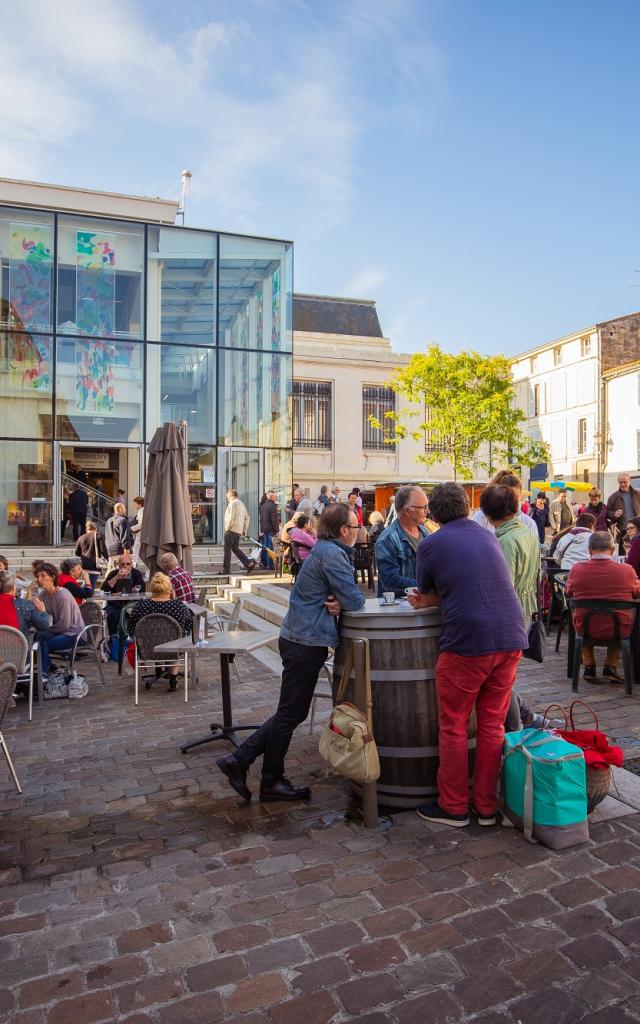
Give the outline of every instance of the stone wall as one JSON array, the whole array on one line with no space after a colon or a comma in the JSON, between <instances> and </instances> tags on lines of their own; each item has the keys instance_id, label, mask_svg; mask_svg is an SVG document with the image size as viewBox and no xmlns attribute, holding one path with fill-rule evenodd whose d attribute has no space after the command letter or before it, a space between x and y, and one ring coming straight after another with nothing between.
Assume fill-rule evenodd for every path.
<instances>
[{"instance_id":1,"label":"stone wall","mask_svg":"<svg viewBox=\"0 0 640 1024\"><path fill-rule=\"evenodd\" d=\"M602 372L635 360L640 359L640 313L638 313L601 323L598 327L600 338L601 366Z\"/></svg>"}]
</instances>

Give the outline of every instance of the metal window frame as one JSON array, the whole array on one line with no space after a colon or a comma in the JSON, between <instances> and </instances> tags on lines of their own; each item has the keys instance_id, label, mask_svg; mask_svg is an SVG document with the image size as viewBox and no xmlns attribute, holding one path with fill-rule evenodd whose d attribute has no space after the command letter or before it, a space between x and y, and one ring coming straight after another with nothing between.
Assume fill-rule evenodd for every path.
<instances>
[{"instance_id":1,"label":"metal window frame","mask_svg":"<svg viewBox=\"0 0 640 1024\"><path fill-rule=\"evenodd\" d=\"M385 442L383 430L372 427L368 420L369 415L373 415L382 422L385 413L391 411L395 412L395 392L390 386L362 384L362 447L364 452L375 451L382 451L395 452L397 448L397 441ZM367 402L373 403L375 407L374 411L365 412Z\"/></svg>"}]
</instances>

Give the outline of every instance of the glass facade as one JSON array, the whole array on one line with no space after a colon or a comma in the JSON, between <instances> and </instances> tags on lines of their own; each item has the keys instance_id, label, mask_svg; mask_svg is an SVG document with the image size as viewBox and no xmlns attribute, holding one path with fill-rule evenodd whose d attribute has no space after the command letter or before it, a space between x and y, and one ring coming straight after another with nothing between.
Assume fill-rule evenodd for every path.
<instances>
[{"instance_id":1,"label":"glass facade","mask_svg":"<svg viewBox=\"0 0 640 1024\"><path fill-rule=\"evenodd\" d=\"M236 476L249 507L257 509L260 488L270 487L285 499L291 486L292 248L290 243L158 224L4 207L0 209L0 452L0 543L51 544L58 534L54 526L62 512L63 482L71 457L77 464L84 449L95 462L97 450L138 445L142 457L156 427L169 420L187 423L192 510L196 543L219 543L225 486ZM234 448L252 451L250 457L235 455Z\"/></svg>"}]
</instances>

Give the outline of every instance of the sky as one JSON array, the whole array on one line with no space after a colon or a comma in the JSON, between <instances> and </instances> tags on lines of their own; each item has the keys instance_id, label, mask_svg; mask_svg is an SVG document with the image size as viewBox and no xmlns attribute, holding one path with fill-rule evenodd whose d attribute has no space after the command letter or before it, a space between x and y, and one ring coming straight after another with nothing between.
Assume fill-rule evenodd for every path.
<instances>
[{"instance_id":1,"label":"sky","mask_svg":"<svg viewBox=\"0 0 640 1024\"><path fill-rule=\"evenodd\" d=\"M21 0L4 20L0 43L0 176L179 199L182 168L193 172L185 224L294 240L296 292L376 299L382 329L397 352L416 352L435 341L446 350L514 354L602 320L640 310L638 72L639 5L636 0L338 0L115 0L101 5L71 0Z\"/></svg>"}]
</instances>

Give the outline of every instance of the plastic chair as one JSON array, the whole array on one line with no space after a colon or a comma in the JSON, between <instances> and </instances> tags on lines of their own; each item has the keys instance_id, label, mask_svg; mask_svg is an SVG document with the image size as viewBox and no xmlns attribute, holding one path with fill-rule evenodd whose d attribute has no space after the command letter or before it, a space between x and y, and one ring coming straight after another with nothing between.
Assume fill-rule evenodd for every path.
<instances>
[{"instance_id":1,"label":"plastic chair","mask_svg":"<svg viewBox=\"0 0 640 1024\"><path fill-rule=\"evenodd\" d=\"M0 626L0 661L11 663L16 667L17 676L16 683L27 683L29 687L29 721L32 721L33 695L34 681L36 677L36 656L38 648L37 641L30 647L22 631L9 626Z\"/></svg>"},{"instance_id":2,"label":"plastic chair","mask_svg":"<svg viewBox=\"0 0 640 1024\"><path fill-rule=\"evenodd\" d=\"M374 552L373 545L366 543L356 543L354 546L354 573L356 584L358 581L358 572L360 572L362 582L367 583L368 589L373 591L375 588L374 584L373 563Z\"/></svg>"},{"instance_id":3,"label":"plastic chair","mask_svg":"<svg viewBox=\"0 0 640 1024\"><path fill-rule=\"evenodd\" d=\"M182 638L182 630L178 622L170 616L162 613L152 613L141 618L136 625L133 634L135 645L135 689L134 704L138 705L139 682L141 669L161 667L165 669L174 665L179 659L179 655L167 655L160 657L155 654L155 649L158 645ZM185 652L184 686L185 690L185 703L188 698L188 656ZM145 689L150 689L153 682L145 682Z\"/></svg>"},{"instance_id":4,"label":"plastic chair","mask_svg":"<svg viewBox=\"0 0 640 1024\"><path fill-rule=\"evenodd\" d=\"M21 794L22 790L1 729L2 723L12 695L15 689L17 680L17 672L15 664L5 663L0 668L0 746L4 754L11 775L18 793Z\"/></svg>"},{"instance_id":5,"label":"plastic chair","mask_svg":"<svg viewBox=\"0 0 640 1024\"><path fill-rule=\"evenodd\" d=\"M564 598L562 592L557 584L557 579L561 574L565 581L568 575L568 571L548 566L543 570L549 582L550 592L550 600L547 614L546 631L548 636L550 635L553 616L556 611L561 610Z\"/></svg>"},{"instance_id":6,"label":"plastic chair","mask_svg":"<svg viewBox=\"0 0 640 1024\"><path fill-rule=\"evenodd\" d=\"M587 609L580 636L576 631L573 661L572 688L573 692L578 692L582 650L585 642L596 647L607 646L612 643L621 647L626 696L632 696L632 669L631 636L635 630L637 623L638 603L634 601L624 601L601 599L586 599L566 598L571 612L578 608ZM592 638L589 634L590 621L594 615L607 615L612 621L614 636L606 640ZM632 627L630 636L622 638L620 634L620 618L615 614L616 610L632 611Z\"/></svg>"}]
</instances>

